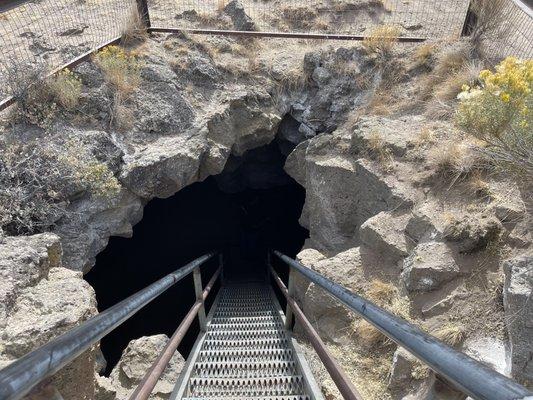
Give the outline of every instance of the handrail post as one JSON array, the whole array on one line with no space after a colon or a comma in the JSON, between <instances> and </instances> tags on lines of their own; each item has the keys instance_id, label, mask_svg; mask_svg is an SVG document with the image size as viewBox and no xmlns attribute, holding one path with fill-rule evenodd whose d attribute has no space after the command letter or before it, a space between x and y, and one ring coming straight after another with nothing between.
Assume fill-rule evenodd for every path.
<instances>
[{"instance_id":1,"label":"handrail post","mask_svg":"<svg viewBox=\"0 0 533 400\"><path fill-rule=\"evenodd\" d=\"M295 290L295 286L294 282L295 274L293 268L289 267L288 290L288 295L291 300L294 296ZM294 317L292 309L289 304L289 300L287 303L286 310L286 314L285 326L286 330L291 331L292 331L292 328Z\"/></svg>"},{"instance_id":2,"label":"handrail post","mask_svg":"<svg viewBox=\"0 0 533 400\"><path fill-rule=\"evenodd\" d=\"M151 24L149 13L149 9L148 7L147 0L136 0L138 12L140 17L143 24L146 28L150 28Z\"/></svg>"},{"instance_id":3,"label":"handrail post","mask_svg":"<svg viewBox=\"0 0 533 400\"><path fill-rule=\"evenodd\" d=\"M223 264L224 264L223 254L221 253L220 252L218 259L219 257L219 266L221 273L221 279L220 277L221 283L224 283L225 279L224 274Z\"/></svg>"},{"instance_id":4,"label":"handrail post","mask_svg":"<svg viewBox=\"0 0 533 400\"><path fill-rule=\"evenodd\" d=\"M201 302L201 306L198 312L198 316L201 332L205 332L207 327L206 324L206 318L204 302L203 297L203 291L201 275L200 268L196 267L193 272L194 288L195 290L196 300Z\"/></svg>"}]
</instances>

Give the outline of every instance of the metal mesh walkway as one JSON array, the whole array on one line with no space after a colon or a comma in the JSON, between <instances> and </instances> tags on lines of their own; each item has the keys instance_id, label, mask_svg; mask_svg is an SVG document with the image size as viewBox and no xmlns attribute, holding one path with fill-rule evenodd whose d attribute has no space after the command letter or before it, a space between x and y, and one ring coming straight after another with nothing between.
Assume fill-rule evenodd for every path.
<instances>
[{"instance_id":1,"label":"metal mesh walkway","mask_svg":"<svg viewBox=\"0 0 533 400\"><path fill-rule=\"evenodd\" d=\"M306 379L302 373L290 338L286 333L283 321L280 315L279 305L273 299L271 290L267 285L228 285L222 288L218 303L209 323L201 345L188 374L183 398L191 400L208 399L286 399L301 400L311 398L306 389Z\"/></svg>"}]
</instances>

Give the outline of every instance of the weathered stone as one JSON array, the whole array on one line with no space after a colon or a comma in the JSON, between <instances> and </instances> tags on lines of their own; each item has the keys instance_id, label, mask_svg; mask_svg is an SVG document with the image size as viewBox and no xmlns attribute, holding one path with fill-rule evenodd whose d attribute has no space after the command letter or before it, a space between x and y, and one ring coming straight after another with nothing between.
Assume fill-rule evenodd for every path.
<instances>
[{"instance_id":1,"label":"weathered stone","mask_svg":"<svg viewBox=\"0 0 533 400\"><path fill-rule=\"evenodd\" d=\"M415 244L426 241L431 241L436 239L439 237L439 233L429 217L424 213L420 211L414 211L405 228L405 232L408 236L413 242Z\"/></svg>"},{"instance_id":2,"label":"weathered stone","mask_svg":"<svg viewBox=\"0 0 533 400\"><path fill-rule=\"evenodd\" d=\"M533 383L533 332L533 255L529 254L520 257L508 260L502 263L505 275L504 294L504 303L506 323L510 341L511 363L511 372L513 377L521 382L528 384Z\"/></svg>"},{"instance_id":3,"label":"weathered stone","mask_svg":"<svg viewBox=\"0 0 533 400\"><path fill-rule=\"evenodd\" d=\"M97 254L104 249L108 242L110 236L132 237L132 227L142 218L143 208L143 203L141 199L126 189L122 189L115 197L108 199L102 199L84 198L72 203L69 208L69 212L78 217L68 219L58 224L55 231L61 238L64 254L64 266L70 269L86 272L94 265Z\"/></svg>"},{"instance_id":4,"label":"weathered stone","mask_svg":"<svg viewBox=\"0 0 533 400\"><path fill-rule=\"evenodd\" d=\"M475 338L467 338L463 345L463 352L486 365L492 369L504 375L509 376L510 372L510 367L509 369L506 347L503 341L490 337L479 337Z\"/></svg>"},{"instance_id":5,"label":"weathered stone","mask_svg":"<svg viewBox=\"0 0 533 400\"><path fill-rule=\"evenodd\" d=\"M4 324L0 338L0 359L12 361L45 344L54 338L77 325L97 313L95 295L93 290L80 273L60 267L54 267L49 270L46 275L33 286L26 287L20 291ZM94 395L94 381L93 376L95 368L94 351L87 351L53 377L50 384L58 390L65 399L92 400Z\"/></svg>"},{"instance_id":6,"label":"weathered stone","mask_svg":"<svg viewBox=\"0 0 533 400\"><path fill-rule=\"evenodd\" d=\"M486 214L479 214L472 216L468 215L463 218L455 220L447 225L444 229L443 236L447 241L455 243L459 251L463 253L470 253L484 248L488 245L490 241L496 239L500 233L502 229L501 223L496 219Z\"/></svg>"},{"instance_id":7,"label":"weathered stone","mask_svg":"<svg viewBox=\"0 0 533 400\"><path fill-rule=\"evenodd\" d=\"M242 4L239 0L232 0L224 7L224 12L229 15L234 25L235 29L243 31L255 31L256 29L255 25L253 21L246 13L244 8Z\"/></svg>"},{"instance_id":8,"label":"weathered stone","mask_svg":"<svg viewBox=\"0 0 533 400\"><path fill-rule=\"evenodd\" d=\"M98 395L97 400L106 400L113 397L111 397L115 391L117 400L126 400L141 381L145 374L160 354L169 339L166 335L155 335L132 340L124 351L120 360L111 373L109 378L101 377L97 378L97 391ZM185 361L177 351L173 356L151 394L150 399L157 400L163 400L168 399L183 367Z\"/></svg>"},{"instance_id":9,"label":"weathered stone","mask_svg":"<svg viewBox=\"0 0 533 400\"><path fill-rule=\"evenodd\" d=\"M406 390L413 380L413 370L417 363L417 359L402 347L398 347L394 354L391 369L389 373L388 383L388 387L393 390L398 389Z\"/></svg>"},{"instance_id":10,"label":"weathered stone","mask_svg":"<svg viewBox=\"0 0 533 400\"><path fill-rule=\"evenodd\" d=\"M469 293L465 291L459 290L454 290L451 294L447 296L443 299L439 299L435 301L431 301L423 305L421 310L424 317L429 318L434 316L443 314L451 308L453 304L461 300L465 300L469 297Z\"/></svg>"},{"instance_id":11,"label":"weathered stone","mask_svg":"<svg viewBox=\"0 0 533 400\"><path fill-rule=\"evenodd\" d=\"M359 245L359 227L366 221L380 212L395 208L409 207L412 203L412 194L405 186L389 181L364 160L355 160L346 153L350 139L343 136L320 135L297 146L294 156L289 156L285 170L306 188L306 200L300 223L310 230L311 241L318 250L338 252Z\"/></svg>"},{"instance_id":12,"label":"weathered stone","mask_svg":"<svg viewBox=\"0 0 533 400\"><path fill-rule=\"evenodd\" d=\"M304 313L315 326L323 338L338 344L347 344L350 340L350 327L354 319L353 313L340 303L334 299L324 290L313 283L309 284L305 278L296 281L296 292L301 293L305 290L305 294L300 296ZM357 275L362 263L359 248L354 248L325 259L319 252L307 250L301 256L302 262L308 267L322 274L333 281L340 284L349 289L354 289L354 279Z\"/></svg>"},{"instance_id":13,"label":"weathered stone","mask_svg":"<svg viewBox=\"0 0 533 400\"><path fill-rule=\"evenodd\" d=\"M185 135L162 137L154 142L136 150L134 154L127 154L124 158L125 164L121 176L121 180L127 188L140 197L150 199L154 197L163 198L169 197L178 191L194 182L197 178L202 154L205 150L207 144L198 138L190 137Z\"/></svg>"},{"instance_id":14,"label":"weathered stone","mask_svg":"<svg viewBox=\"0 0 533 400\"><path fill-rule=\"evenodd\" d=\"M420 244L415 248L410 256L404 260L404 265L402 274L402 278L406 286L409 291L416 291L425 292L434 290L438 288L443 284L450 281L459 275L460 270L454 260L453 254L447 245L443 243L433 242L429 242Z\"/></svg>"},{"instance_id":15,"label":"weathered stone","mask_svg":"<svg viewBox=\"0 0 533 400\"><path fill-rule=\"evenodd\" d=\"M367 221L361 226L359 234L361 242L366 246L382 256L386 258L390 259L394 262L408 256L407 244L404 232L409 215L402 215L396 216L390 212L381 212Z\"/></svg>"},{"instance_id":16,"label":"weathered stone","mask_svg":"<svg viewBox=\"0 0 533 400\"><path fill-rule=\"evenodd\" d=\"M2 243L0 243L0 327L2 331L5 326L7 317L13 307L20 292L29 287L35 286L38 282L47 277L50 269L61 266L61 261L62 251L59 237L53 234L47 233L25 237L5 237Z\"/></svg>"}]
</instances>

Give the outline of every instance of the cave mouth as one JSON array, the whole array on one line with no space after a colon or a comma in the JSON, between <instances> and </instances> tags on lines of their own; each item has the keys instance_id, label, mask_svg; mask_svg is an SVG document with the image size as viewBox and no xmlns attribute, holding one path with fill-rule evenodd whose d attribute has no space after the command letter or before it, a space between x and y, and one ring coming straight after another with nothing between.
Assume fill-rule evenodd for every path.
<instances>
[{"instance_id":1,"label":"cave mouth","mask_svg":"<svg viewBox=\"0 0 533 400\"><path fill-rule=\"evenodd\" d=\"M231 157L223 173L187 187L169 199L154 199L146 205L142 221L134 227L132 239L113 237L104 251L98 255L95 266L85 277L95 290L100 313L106 309L194 259L211 251L222 252L224 260L224 278L229 281L255 281L264 279L266 272L265 263L268 249L277 249L293 257L301 250L309 232L298 224L305 198L305 190L283 171L288 144L282 139L277 138L268 145L248 151L241 157ZM189 276L164 293L101 341L101 348L107 363L104 374L109 374L129 342L139 337L164 333L170 337L195 301L192 276ZM186 359L199 332L199 327L195 321L178 350ZM202 278L204 286L216 269L218 261L213 259L202 268Z\"/></svg>"}]
</instances>

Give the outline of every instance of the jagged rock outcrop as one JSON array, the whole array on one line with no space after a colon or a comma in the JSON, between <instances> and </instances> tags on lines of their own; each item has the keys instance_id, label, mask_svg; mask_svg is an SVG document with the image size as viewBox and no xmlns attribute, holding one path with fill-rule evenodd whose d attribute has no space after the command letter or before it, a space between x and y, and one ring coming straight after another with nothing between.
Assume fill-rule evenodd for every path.
<instances>
[{"instance_id":1,"label":"jagged rock outcrop","mask_svg":"<svg viewBox=\"0 0 533 400\"><path fill-rule=\"evenodd\" d=\"M360 244L359 227L366 221L380 212L412 205L414 192L410 191L405 185L399 184L395 185L392 180L386 178L370 163L362 158L358 159L350 154L351 144L351 135L342 132L331 135L321 135L301 145L288 157L285 169L296 180L306 188L306 200L301 220L301 224L310 230L311 240L318 250L329 251L339 251Z\"/></svg>"},{"instance_id":2,"label":"jagged rock outcrop","mask_svg":"<svg viewBox=\"0 0 533 400\"><path fill-rule=\"evenodd\" d=\"M505 275L504 298L505 315L508 333L510 340L511 364L511 371L513 376L522 382L530 384L533 382L533 262L533 255L529 254L513 259L507 260L503 263L503 267Z\"/></svg>"},{"instance_id":3,"label":"jagged rock outcrop","mask_svg":"<svg viewBox=\"0 0 533 400\"><path fill-rule=\"evenodd\" d=\"M132 340L124 351L121 358L110 374L109 378L97 376L96 380L97 384L96 400L126 400L141 381L145 374L160 354L169 339L166 335L155 335ZM160 400L168 399L183 367L184 363L183 358L177 351L171 359L168 365L153 391L149 399Z\"/></svg>"},{"instance_id":4,"label":"jagged rock outcrop","mask_svg":"<svg viewBox=\"0 0 533 400\"><path fill-rule=\"evenodd\" d=\"M97 313L95 295L93 289L83 278L81 273L62 267L60 238L53 234L41 234L27 237L7 237L0 246L0 263L2 316L0 320L0 361L4 366L54 338ZM73 363L53 377L51 384L66 398L91 400L94 392L94 381L91 376L95 367L95 351L91 350L82 355ZM70 384L77 381L76 387Z\"/></svg>"}]
</instances>

